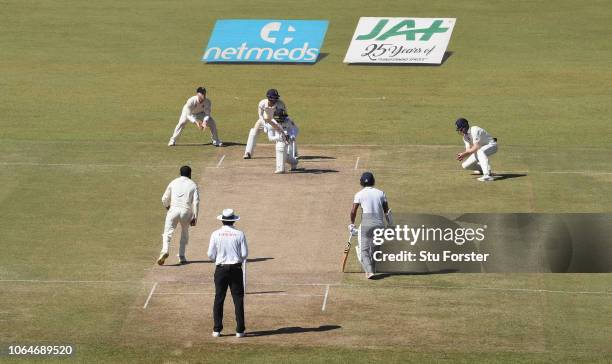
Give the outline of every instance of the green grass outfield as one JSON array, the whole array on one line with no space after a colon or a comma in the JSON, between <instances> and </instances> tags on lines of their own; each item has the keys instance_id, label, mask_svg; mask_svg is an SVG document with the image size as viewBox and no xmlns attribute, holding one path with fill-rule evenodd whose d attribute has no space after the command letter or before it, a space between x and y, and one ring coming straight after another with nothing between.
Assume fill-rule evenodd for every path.
<instances>
[{"instance_id":1,"label":"green grass outfield","mask_svg":"<svg viewBox=\"0 0 612 364\"><path fill-rule=\"evenodd\" d=\"M0 280L49 280L126 281L110 285L59 286L0 282L0 343L71 342L80 348L76 358L84 362L219 360L287 361L474 362L605 362L611 360L611 296L538 295L540 310L530 310L519 304L506 306L518 322L543 321L537 351L518 344L515 349L479 352L477 338L493 337L523 344L523 325L474 332L482 323L466 323L473 345L438 347L432 345L348 348L235 345L184 348L151 346L146 342L120 343L116 339L129 308L147 287L139 283L158 250L164 212L158 199L180 164L215 165L217 151L207 146L165 147L182 105L198 84L207 86L223 140L243 143L256 114L256 104L270 87L278 88L301 129L301 144L330 144L359 155L366 145L375 146L364 166L373 169L398 212L611 212L612 202L612 127L609 120L612 109L609 1L350 1L256 1L0 1L0 248ZM199 62L216 18L279 18L328 19L330 24L323 48L324 57L315 65L207 65ZM342 62L359 16L456 17L457 22L448 50L453 53L442 66L348 66ZM493 159L496 169L528 175L485 185L477 184L457 171L452 156L462 145L451 124L462 115L500 138L500 151ZM395 284L452 285L468 288L479 284L575 291L611 291L611 275L565 275L451 276L396 277ZM458 333L457 305L450 295L414 313L449 319ZM494 326L497 305L524 298L486 294L465 299L483 301L479 308ZM381 293L389 303L404 299L407 291L383 287ZM201 135L188 125L180 143L202 143ZM484 204L475 203L459 193L481 192ZM372 294L364 283L360 294Z\"/></svg>"}]
</instances>

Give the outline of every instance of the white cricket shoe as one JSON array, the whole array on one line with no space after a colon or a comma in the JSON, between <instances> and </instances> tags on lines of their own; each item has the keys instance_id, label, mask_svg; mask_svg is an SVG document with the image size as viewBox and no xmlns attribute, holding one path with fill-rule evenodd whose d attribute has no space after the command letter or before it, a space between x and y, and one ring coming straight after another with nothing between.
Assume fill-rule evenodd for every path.
<instances>
[{"instance_id":1,"label":"white cricket shoe","mask_svg":"<svg viewBox=\"0 0 612 364\"><path fill-rule=\"evenodd\" d=\"M277 170L273 173L278 174L283 174L286 172L283 170Z\"/></svg>"},{"instance_id":2,"label":"white cricket shoe","mask_svg":"<svg viewBox=\"0 0 612 364\"><path fill-rule=\"evenodd\" d=\"M245 337L245 333L243 332L241 333L236 333L236 337L238 338L242 338Z\"/></svg>"},{"instance_id":3,"label":"white cricket shoe","mask_svg":"<svg viewBox=\"0 0 612 364\"><path fill-rule=\"evenodd\" d=\"M218 141L213 140L212 143L213 146L218 147L222 147L223 145L222 141L220 140L216 140Z\"/></svg>"},{"instance_id":4,"label":"white cricket shoe","mask_svg":"<svg viewBox=\"0 0 612 364\"><path fill-rule=\"evenodd\" d=\"M212 332L212 336L216 338L221 336L221 333L219 332Z\"/></svg>"},{"instance_id":5,"label":"white cricket shoe","mask_svg":"<svg viewBox=\"0 0 612 364\"><path fill-rule=\"evenodd\" d=\"M297 170L297 165L299 164L295 163L293 164L291 164L291 169L289 170L293 171Z\"/></svg>"},{"instance_id":6,"label":"white cricket shoe","mask_svg":"<svg viewBox=\"0 0 612 364\"><path fill-rule=\"evenodd\" d=\"M251 153L246 152L243 157L243 159L250 159L252 158Z\"/></svg>"},{"instance_id":7,"label":"white cricket shoe","mask_svg":"<svg viewBox=\"0 0 612 364\"><path fill-rule=\"evenodd\" d=\"M374 277L374 273L366 273L366 278L368 279L372 279Z\"/></svg>"},{"instance_id":8,"label":"white cricket shoe","mask_svg":"<svg viewBox=\"0 0 612 364\"><path fill-rule=\"evenodd\" d=\"M479 178L478 177L478 181L485 182L493 181L494 179L494 178L488 175L485 175L483 176Z\"/></svg>"},{"instance_id":9,"label":"white cricket shoe","mask_svg":"<svg viewBox=\"0 0 612 364\"><path fill-rule=\"evenodd\" d=\"M184 265L188 263L187 258L183 256L179 256L179 263L180 265Z\"/></svg>"},{"instance_id":10,"label":"white cricket shoe","mask_svg":"<svg viewBox=\"0 0 612 364\"><path fill-rule=\"evenodd\" d=\"M170 140L167 145L170 146L168 147L174 146L176 145L175 141L171 140Z\"/></svg>"}]
</instances>

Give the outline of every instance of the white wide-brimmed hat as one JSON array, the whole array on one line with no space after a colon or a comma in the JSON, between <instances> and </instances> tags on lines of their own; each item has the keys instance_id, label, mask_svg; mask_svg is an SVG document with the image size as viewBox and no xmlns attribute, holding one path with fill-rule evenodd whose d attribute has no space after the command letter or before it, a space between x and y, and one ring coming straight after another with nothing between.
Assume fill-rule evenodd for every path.
<instances>
[{"instance_id":1,"label":"white wide-brimmed hat","mask_svg":"<svg viewBox=\"0 0 612 364\"><path fill-rule=\"evenodd\" d=\"M237 221L241 218L237 215L236 216L233 209L224 209L222 212L222 214L217 216L217 219L223 221Z\"/></svg>"}]
</instances>

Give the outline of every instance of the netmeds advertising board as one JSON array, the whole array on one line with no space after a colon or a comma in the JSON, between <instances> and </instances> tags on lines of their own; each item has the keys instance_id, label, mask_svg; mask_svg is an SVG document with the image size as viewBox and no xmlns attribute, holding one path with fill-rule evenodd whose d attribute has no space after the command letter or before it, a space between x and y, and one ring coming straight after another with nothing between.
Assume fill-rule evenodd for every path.
<instances>
[{"instance_id":1,"label":"netmeds advertising board","mask_svg":"<svg viewBox=\"0 0 612 364\"><path fill-rule=\"evenodd\" d=\"M298 20L229 19L225 20L217 20L201 61L209 63L220 62L260 62L283 63L315 63L318 58L328 26L328 20Z\"/></svg>"}]
</instances>

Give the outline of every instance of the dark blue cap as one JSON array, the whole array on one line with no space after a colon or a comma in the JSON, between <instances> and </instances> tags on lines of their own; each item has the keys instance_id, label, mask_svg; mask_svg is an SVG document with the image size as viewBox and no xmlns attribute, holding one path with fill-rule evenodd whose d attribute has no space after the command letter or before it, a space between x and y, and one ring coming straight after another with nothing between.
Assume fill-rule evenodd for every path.
<instances>
[{"instance_id":1,"label":"dark blue cap","mask_svg":"<svg viewBox=\"0 0 612 364\"><path fill-rule=\"evenodd\" d=\"M360 184L365 187L368 186L373 186L375 182L375 180L373 174L370 172L364 172L361 176L360 180Z\"/></svg>"},{"instance_id":2,"label":"dark blue cap","mask_svg":"<svg viewBox=\"0 0 612 364\"><path fill-rule=\"evenodd\" d=\"M278 99L281 97L276 89L271 89L267 91L266 96L267 98L272 99Z\"/></svg>"},{"instance_id":3,"label":"dark blue cap","mask_svg":"<svg viewBox=\"0 0 612 364\"><path fill-rule=\"evenodd\" d=\"M197 88L196 92L199 93L205 94L206 93L206 89L203 87L201 86Z\"/></svg>"},{"instance_id":4,"label":"dark blue cap","mask_svg":"<svg viewBox=\"0 0 612 364\"><path fill-rule=\"evenodd\" d=\"M468 129L469 127L469 123L467 119L463 118L458 118L455 123L457 132L458 131L464 129Z\"/></svg>"}]
</instances>

